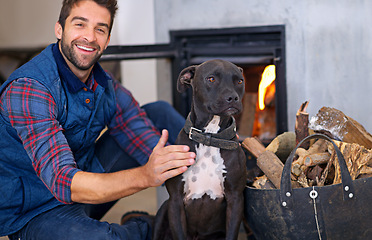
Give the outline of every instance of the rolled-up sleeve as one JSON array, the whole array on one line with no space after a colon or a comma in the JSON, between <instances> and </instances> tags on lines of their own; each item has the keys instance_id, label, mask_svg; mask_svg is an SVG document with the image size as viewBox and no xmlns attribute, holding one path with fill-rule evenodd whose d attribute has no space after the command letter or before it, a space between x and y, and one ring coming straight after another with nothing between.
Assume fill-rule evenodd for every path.
<instances>
[{"instance_id":1,"label":"rolled-up sleeve","mask_svg":"<svg viewBox=\"0 0 372 240\"><path fill-rule=\"evenodd\" d=\"M32 79L22 78L14 81L7 87L1 97L1 108L2 114L8 118L10 123L16 130L31 161L33 167L36 173L55 197L55 198L64 203L71 203L71 181L76 172L81 171L77 168L73 155L65 137L61 126L57 120L58 109L53 98L47 89L42 84Z\"/></svg>"}]
</instances>

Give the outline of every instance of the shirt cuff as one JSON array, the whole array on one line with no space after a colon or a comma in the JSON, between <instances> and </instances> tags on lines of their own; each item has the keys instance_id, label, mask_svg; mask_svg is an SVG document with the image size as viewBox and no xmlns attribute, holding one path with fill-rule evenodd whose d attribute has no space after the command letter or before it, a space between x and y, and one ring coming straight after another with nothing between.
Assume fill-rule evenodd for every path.
<instances>
[{"instance_id":1,"label":"shirt cuff","mask_svg":"<svg viewBox=\"0 0 372 240\"><path fill-rule=\"evenodd\" d=\"M61 202L67 204L71 204L73 203L71 199L71 187L72 179L77 172L81 171L81 170L75 167L69 165L62 168L58 175L56 179L56 184L53 192L52 192L55 197Z\"/></svg>"}]
</instances>

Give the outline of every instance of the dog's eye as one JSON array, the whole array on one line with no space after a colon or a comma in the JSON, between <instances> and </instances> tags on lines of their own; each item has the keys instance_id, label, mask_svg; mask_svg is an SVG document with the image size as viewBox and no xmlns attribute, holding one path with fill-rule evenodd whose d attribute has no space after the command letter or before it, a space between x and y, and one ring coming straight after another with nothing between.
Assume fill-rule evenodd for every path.
<instances>
[{"instance_id":1,"label":"dog's eye","mask_svg":"<svg viewBox=\"0 0 372 240\"><path fill-rule=\"evenodd\" d=\"M215 82L215 78L213 77L208 77L207 80L212 83Z\"/></svg>"},{"instance_id":2,"label":"dog's eye","mask_svg":"<svg viewBox=\"0 0 372 240\"><path fill-rule=\"evenodd\" d=\"M238 82L238 84L242 84L244 82L243 79L239 79Z\"/></svg>"}]
</instances>

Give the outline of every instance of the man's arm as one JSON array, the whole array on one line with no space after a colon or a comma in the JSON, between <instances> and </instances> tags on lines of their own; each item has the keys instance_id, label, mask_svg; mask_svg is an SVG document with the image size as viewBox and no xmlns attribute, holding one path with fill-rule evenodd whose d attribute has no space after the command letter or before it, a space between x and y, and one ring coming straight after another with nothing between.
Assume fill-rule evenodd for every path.
<instances>
[{"instance_id":1,"label":"man's arm","mask_svg":"<svg viewBox=\"0 0 372 240\"><path fill-rule=\"evenodd\" d=\"M189 146L175 145L165 146L168 138L168 132L164 130L158 143L151 154L148 162L143 166L137 168L111 173L99 173L79 172L74 175L71 186L71 197L72 201L77 202L95 204L107 202L119 199L133 194L149 187L160 186L168 179L178 175L186 171L188 166L194 164L195 153L189 151Z\"/></svg>"},{"instance_id":2,"label":"man's arm","mask_svg":"<svg viewBox=\"0 0 372 240\"><path fill-rule=\"evenodd\" d=\"M145 165L148 160L151 153L159 140L160 136L159 132L155 128L143 109L139 105L130 92L130 91L125 88L118 82L114 80L113 84L116 98L116 111L108 126L111 135L122 149L141 165Z\"/></svg>"},{"instance_id":3,"label":"man's arm","mask_svg":"<svg viewBox=\"0 0 372 240\"><path fill-rule=\"evenodd\" d=\"M80 171L77 167L72 152L64 135L62 128L56 119L58 112L58 108L53 98L47 89L41 84L35 80L27 78L20 78L9 84L1 96L0 103L1 105L0 110L3 117L8 120L16 131L29 157L31 163L37 175L55 197L55 198L64 203L71 203L71 199L70 186L72 178L76 172Z\"/></svg>"},{"instance_id":4,"label":"man's arm","mask_svg":"<svg viewBox=\"0 0 372 240\"><path fill-rule=\"evenodd\" d=\"M116 106L116 113L109 125L110 134L123 149L134 158L143 166L137 168L125 170L113 173L103 173L99 174L86 172L77 172L73 178L71 188L71 195L72 201L77 202L96 204L116 200L135 193L149 187L160 186L168 179L186 171L188 166L194 163L195 153L189 152L189 146L165 146L168 139L168 132L164 130L160 139L157 131L130 92L122 86L119 82L114 82L114 86L117 103Z\"/></svg>"},{"instance_id":5,"label":"man's arm","mask_svg":"<svg viewBox=\"0 0 372 240\"><path fill-rule=\"evenodd\" d=\"M166 130L151 154L148 163L136 169L122 171L115 173L95 173L83 172L77 168L70 148L59 124L56 119L58 109L51 95L43 85L32 79L23 78L12 82L1 97L1 109L3 116L7 117L12 125L16 130L29 156L36 173L49 189L56 199L64 203L80 202L85 203L100 203L118 199L132 194L148 187L161 185L164 181L185 171L187 166L192 164L196 154L188 152L188 147L176 146L165 146L168 136Z\"/></svg>"}]
</instances>

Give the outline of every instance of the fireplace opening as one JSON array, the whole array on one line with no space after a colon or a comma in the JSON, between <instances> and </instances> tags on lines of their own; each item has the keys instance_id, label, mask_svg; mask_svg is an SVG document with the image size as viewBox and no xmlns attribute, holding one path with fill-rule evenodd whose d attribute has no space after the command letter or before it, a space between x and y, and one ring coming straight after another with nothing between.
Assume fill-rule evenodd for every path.
<instances>
[{"instance_id":1,"label":"fireplace opening","mask_svg":"<svg viewBox=\"0 0 372 240\"><path fill-rule=\"evenodd\" d=\"M237 119L237 130L239 135L243 140L247 137L257 137L262 143L266 145L276 136L277 132L276 122L275 81L276 76L275 71L275 65L259 65L257 66L243 67L243 71L245 80L245 93L242 101L243 103L243 112L234 117Z\"/></svg>"},{"instance_id":2,"label":"fireplace opening","mask_svg":"<svg viewBox=\"0 0 372 240\"><path fill-rule=\"evenodd\" d=\"M243 140L246 137L254 136L260 139L262 143L267 144L279 134L287 131L287 114L286 91L285 60L285 29L283 25L271 26L218 29L206 29L175 31L171 32L171 42L178 47L178 55L173 62L173 73L174 71L173 81L176 81L178 74L183 68L194 64L198 64L211 59L221 59L229 61L244 69L243 70L245 81L245 94L243 100L243 112L236 117L238 133ZM183 94L179 94L174 90L175 95L174 102L176 107L185 114L189 112L191 101L191 90ZM268 83L259 85L265 76L269 79ZM262 101L259 100L260 87L263 94ZM175 82L172 83L176 86Z\"/></svg>"}]
</instances>

